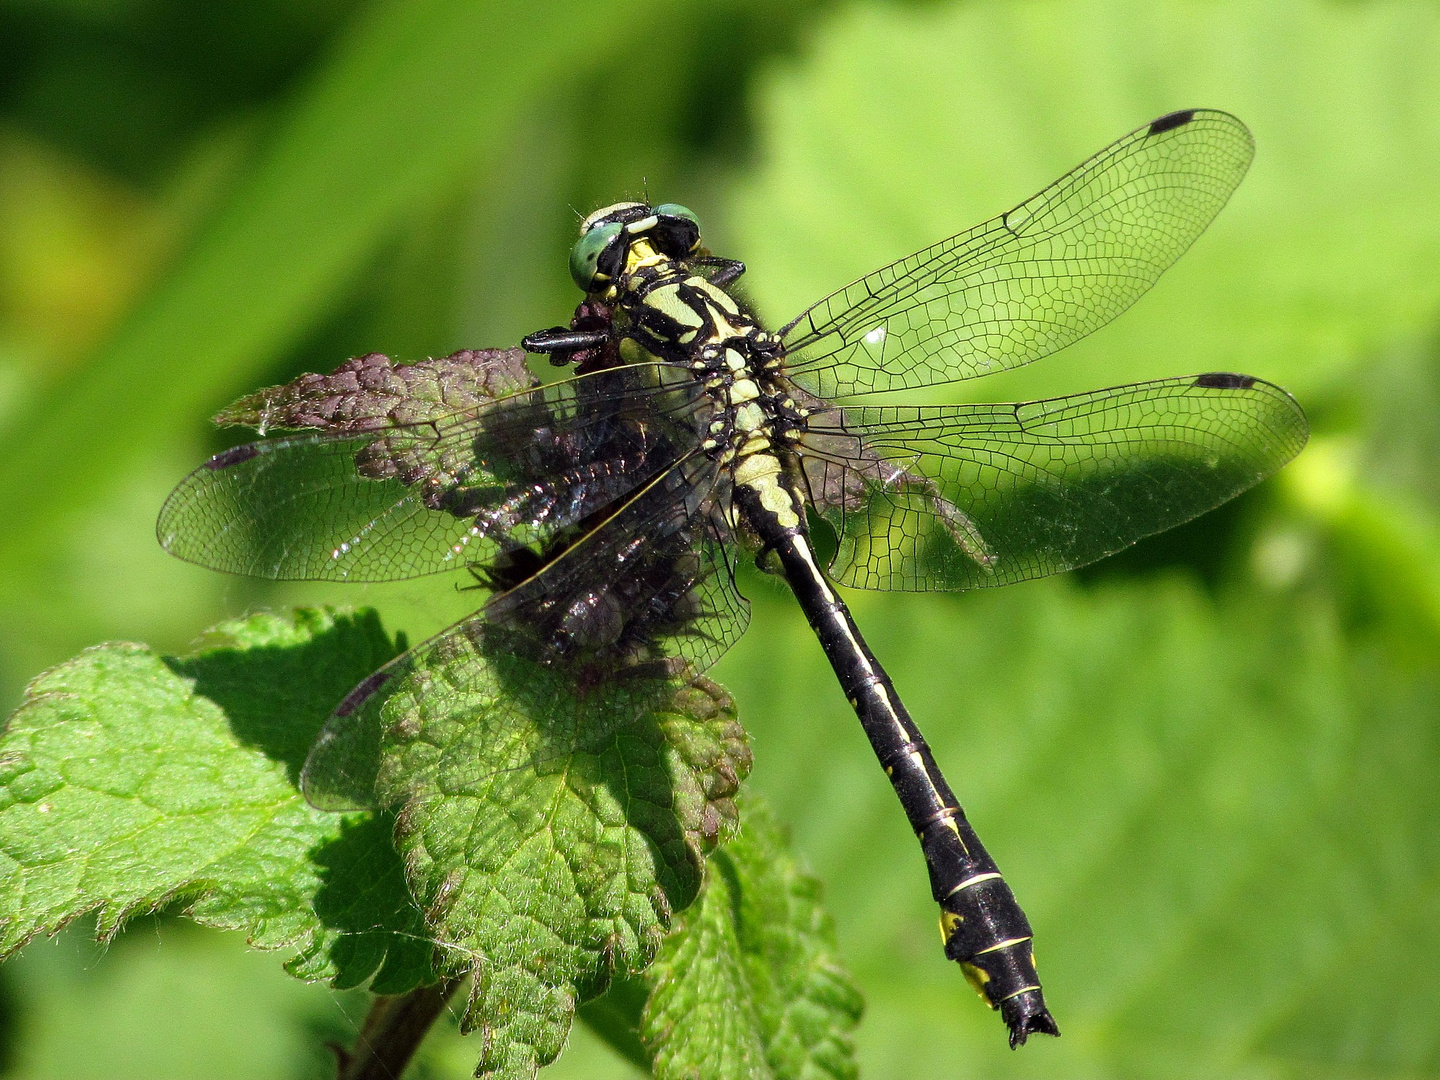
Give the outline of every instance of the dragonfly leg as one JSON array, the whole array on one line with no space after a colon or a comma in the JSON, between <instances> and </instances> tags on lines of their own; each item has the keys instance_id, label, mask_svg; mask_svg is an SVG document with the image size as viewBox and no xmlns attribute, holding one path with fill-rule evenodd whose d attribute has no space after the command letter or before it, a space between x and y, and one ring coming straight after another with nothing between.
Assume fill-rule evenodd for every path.
<instances>
[{"instance_id":1,"label":"dragonfly leg","mask_svg":"<svg viewBox=\"0 0 1440 1080\"><path fill-rule=\"evenodd\" d=\"M522 347L528 352L546 354L577 351L583 349L594 348L605 344L609 336L608 332L588 331L579 331L564 327L556 326L544 330L533 332L522 339Z\"/></svg>"},{"instance_id":2,"label":"dragonfly leg","mask_svg":"<svg viewBox=\"0 0 1440 1080\"><path fill-rule=\"evenodd\" d=\"M708 278L710 284L719 288L724 288L738 280L746 271L746 265L741 261L715 256L699 256L689 260L692 265L711 268L712 272Z\"/></svg>"}]
</instances>

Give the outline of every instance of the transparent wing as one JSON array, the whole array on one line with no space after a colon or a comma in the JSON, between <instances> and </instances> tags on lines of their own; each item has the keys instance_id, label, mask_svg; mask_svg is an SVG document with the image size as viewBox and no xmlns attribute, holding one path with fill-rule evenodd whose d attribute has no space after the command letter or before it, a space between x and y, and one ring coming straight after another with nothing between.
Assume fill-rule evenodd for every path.
<instances>
[{"instance_id":1,"label":"transparent wing","mask_svg":"<svg viewBox=\"0 0 1440 1080\"><path fill-rule=\"evenodd\" d=\"M353 713L333 716L309 754L302 776L302 789L312 805L325 810L361 809L392 805L418 786L439 788L449 794L474 795L484 787L515 792L515 805L521 804L526 787L568 770L577 755L604 753L622 729L664 705L681 684L646 672L607 684L602 693L576 680L571 673L485 645L479 619L456 628L431 644L427 655L410 663L405 680L392 680L393 694L372 696ZM433 748L409 746L398 769L382 765L382 744L387 724L413 725L411 737L435 740Z\"/></svg>"},{"instance_id":2,"label":"transparent wing","mask_svg":"<svg viewBox=\"0 0 1440 1080\"><path fill-rule=\"evenodd\" d=\"M611 668L680 658L697 672L707 668L743 633L749 610L736 589L725 552L732 539L723 506L728 499L719 487L729 476L709 457L694 453L639 490L612 515L518 584L493 597L484 610L486 622L504 630L511 651L548 663Z\"/></svg>"},{"instance_id":3,"label":"transparent wing","mask_svg":"<svg viewBox=\"0 0 1440 1080\"><path fill-rule=\"evenodd\" d=\"M1192 519L1270 476L1298 453L1309 435L1298 403L1277 386L1245 376L1212 374L1142 383L1038 402L944 407L846 407L815 415L802 450L815 508L836 530L840 544L831 570L837 580L855 587L904 590L953 590L1011 583L1089 564L1143 538Z\"/></svg>"},{"instance_id":4,"label":"transparent wing","mask_svg":"<svg viewBox=\"0 0 1440 1080\"><path fill-rule=\"evenodd\" d=\"M493 597L483 610L402 656L358 686L337 709L309 754L302 781L307 798L318 807L340 810L374 803L384 727L381 711L391 689L408 695L407 707L449 711L478 725L465 739L490 748L470 765L470 781L531 768L603 744L616 730L674 691L676 678L687 679L708 667L741 635L748 621L748 605L737 590L726 553L733 539L719 505L718 468L706 457L690 457L680 462L513 587ZM507 691L524 709L497 695L497 672L529 672ZM541 710L531 699L535 685L550 686L551 703ZM523 739L515 731L543 711L544 729L526 728Z\"/></svg>"},{"instance_id":5,"label":"transparent wing","mask_svg":"<svg viewBox=\"0 0 1440 1080\"><path fill-rule=\"evenodd\" d=\"M802 387L824 398L846 397L961 380L1025 364L1073 343L1116 317L1142 295L1206 228L1243 177L1253 156L1253 137L1239 120L1221 111L1193 110L1169 114L1125 136L1011 211L865 276L814 305L781 331L789 356L787 371Z\"/></svg>"},{"instance_id":6,"label":"transparent wing","mask_svg":"<svg viewBox=\"0 0 1440 1080\"><path fill-rule=\"evenodd\" d=\"M665 365L637 365L592 374L537 388L425 423L385 428L364 434L319 432L257 442L221 453L183 480L163 506L156 529L162 546L180 558L214 569L272 579L377 581L409 578L489 561L506 548L539 543L603 508L672 466L699 438L711 406L701 387L685 373Z\"/></svg>"}]
</instances>

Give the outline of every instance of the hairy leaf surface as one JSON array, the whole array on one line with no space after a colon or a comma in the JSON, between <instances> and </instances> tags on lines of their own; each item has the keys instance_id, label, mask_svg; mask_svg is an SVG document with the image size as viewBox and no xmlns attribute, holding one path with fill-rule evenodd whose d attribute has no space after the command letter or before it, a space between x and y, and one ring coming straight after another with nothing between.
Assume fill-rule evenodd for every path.
<instances>
[{"instance_id":1,"label":"hairy leaf surface","mask_svg":"<svg viewBox=\"0 0 1440 1080\"><path fill-rule=\"evenodd\" d=\"M307 805L295 786L307 746L337 699L397 651L374 614L300 610L284 615L263 614L220 625L188 656L167 659L135 644L100 645L36 678L0 740L0 947L7 952L88 912L97 912L100 936L111 937L128 917L179 901L188 915L206 925L245 931L257 947L299 949L287 966L296 975L352 987L375 974L374 990L398 993L430 978L430 949L382 816L325 814Z\"/></svg>"},{"instance_id":2,"label":"hairy leaf surface","mask_svg":"<svg viewBox=\"0 0 1440 1080\"><path fill-rule=\"evenodd\" d=\"M781 831L762 802L746 800L744 828L712 861L702 900L685 913L644 980L652 988L641 1017L641 1037L654 1054L654 1075L661 1080L703 1076L710 1080L849 1080L859 1075L850 1036L864 1008L860 994L836 959L832 923L821 905L821 883L798 867Z\"/></svg>"},{"instance_id":3,"label":"hairy leaf surface","mask_svg":"<svg viewBox=\"0 0 1440 1080\"><path fill-rule=\"evenodd\" d=\"M383 708L386 728L378 785L381 802L398 808L397 843L449 974L470 974L473 980L461 1027L484 1032L480 1073L527 1078L561 1053L577 1003L604 990L612 972L638 972L652 961L674 913L692 903L701 887L704 853L727 833L736 815L732 798L751 760L729 695L706 679L678 689L671 683L630 695L577 687L549 669L498 652L479 675L470 670L462 686L445 680L445 670L418 669L403 679ZM595 723L595 712L629 707L621 723Z\"/></svg>"}]
</instances>

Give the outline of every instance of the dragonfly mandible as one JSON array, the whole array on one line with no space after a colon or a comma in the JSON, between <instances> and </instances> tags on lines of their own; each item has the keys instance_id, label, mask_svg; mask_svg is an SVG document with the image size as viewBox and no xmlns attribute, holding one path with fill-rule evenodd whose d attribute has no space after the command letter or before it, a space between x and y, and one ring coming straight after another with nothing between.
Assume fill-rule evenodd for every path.
<instances>
[{"instance_id":1,"label":"dragonfly mandible","mask_svg":"<svg viewBox=\"0 0 1440 1080\"><path fill-rule=\"evenodd\" d=\"M403 366L375 354L243 399L220 420L297 432L221 452L179 484L159 515L159 541L176 556L220 570L277 579L380 581L457 570L491 591L479 610L368 679L340 704L312 752L303 777L307 796L321 807L365 804L373 707L396 674L424 666L461 685L486 649L501 648L575 675L592 693L625 695L646 676L699 674L738 638L749 616L734 573L741 550L788 581L918 836L940 913L945 952L1008 1025L1012 1047L1036 1033L1059 1034L1035 972L1031 926L835 587L948 591L999 585L1081 566L1212 509L1271 475L1299 452L1308 437L1304 413L1284 390L1251 376L1209 372L1018 404L899 406L875 402L881 394L980 376L1035 361L1098 329L1136 301L1206 228L1249 168L1254 141L1242 122L1221 111L1175 111L1131 132L1008 212L860 278L771 332L728 291L745 266L704 249L697 216L678 204L617 203L585 219L570 271L585 295L570 324L528 335L521 349L471 351ZM526 351L546 355L570 377L542 385L525 364ZM827 566L811 539L823 521L836 548Z\"/></svg>"}]
</instances>

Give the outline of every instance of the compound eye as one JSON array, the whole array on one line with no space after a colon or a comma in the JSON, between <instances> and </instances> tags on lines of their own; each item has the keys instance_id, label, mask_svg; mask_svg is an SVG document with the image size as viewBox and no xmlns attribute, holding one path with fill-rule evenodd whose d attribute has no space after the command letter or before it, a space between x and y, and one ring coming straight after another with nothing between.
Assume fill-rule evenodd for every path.
<instances>
[{"instance_id":1,"label":"compound eye","mask_svg":"<svg viewBox=\"0 0 1440 1080\"><path fill-rule=\"evenodd\" d=\"M683 205L674 203L660 204L654 208L654 213L662 217L681 218L693 224L698 232L700 225L698 218L693 212Z\"/></svg>"},{"instance_id":2,"label":"compound eye","mask_svg":"<svg viewBox=\"0 0 1440 1080\"><path fill-rule=\"evenodd\" d=\"M613 273L616 260L613 256L606 257L608 248L617 243L625 228L620 222L610 222L592 228L585 232L573 246L570 257L570 270L577 285L587 293L592 292L597 284L597 275Z\"/></svg>"},{"instance_id":3,"label":"compound eye","mask_svg":"<svg viewBox=\"0 0 1440 1080\"><path fill-rule=\"evenodd\" d=\"M667 203L654 207L654 212L659 219L652 232L656 246L667 256L679 259L687 257L697 249L700 243L700 226L697 216L681 204Z\"/></svg>"}]
</instances>

